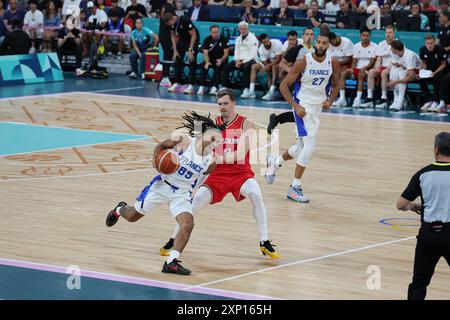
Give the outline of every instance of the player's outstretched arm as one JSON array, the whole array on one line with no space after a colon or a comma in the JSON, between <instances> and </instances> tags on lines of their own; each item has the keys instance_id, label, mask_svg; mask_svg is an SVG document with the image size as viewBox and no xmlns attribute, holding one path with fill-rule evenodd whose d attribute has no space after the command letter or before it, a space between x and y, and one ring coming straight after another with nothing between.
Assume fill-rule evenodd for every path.
<instances>
[{"instance_id":1,"label":"player's outstretched arm","mask_svg":"<svg viewBox=\"0 0 450 320\"><path fill-rule=\"evenodd\" d=\"M283 97L292 107L295 111L300 117L304 117L306 114L305 109L296 103L293 98L290 89L291 87L300 75L305 70L306 64L306 60L304 57L301 59L296 61L293 66L291 70L280 84L280 91Z\"/></svg>"}]
</instances>

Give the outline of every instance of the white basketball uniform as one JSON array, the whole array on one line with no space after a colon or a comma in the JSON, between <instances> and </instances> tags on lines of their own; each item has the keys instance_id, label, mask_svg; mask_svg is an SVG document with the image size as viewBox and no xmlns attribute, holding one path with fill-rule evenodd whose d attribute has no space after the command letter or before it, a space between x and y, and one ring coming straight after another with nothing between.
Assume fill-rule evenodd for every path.
<instances>
[{"instance_id":1,"label":"white basketball uniform","mask_svg":"<svg viewBox=\"0 0 450 320\"><path fill-rule=\"evenodd\" d=\"M299 137L308 136L312 136L316 134L319 127L319 116L322 110L322 104L328 97L331 85L331 76L333 72L331 58L331 54L327 53L323 62L319 63L313 58L312 53L305 54L306 63L306 67L299 80L295 83L293 96L298 104L305 108L306 112L306 116L302 118L293 110L297 128L297 134Z\"/></svg>"},{"instance_id":2,"label":"white basketball uniform","mask_svg":"<svg viewBox=\"0 0 450 320\"><path fill-rule=\"evenodd\" d=\"M306 64L305 69L300 78L294 85L294 89L293 96L295 101L301 106L305 108L306 115L302 118L293 110L297 131L297 144L291 146L288 150L289 155L295 159L297 164L304 167L307 166L316 148L316 136L320 122L319 117L322 110L322 104L328 97L331 85L331 76L333 71L332 64L332 57L330 53L326 53L324 61L320 63L313 58L312 53L305 54Z\"/></svg>"},{"instance_id":3,"label":"white basketball uniform","mask_svg":"<svg viewBox=\"0 0 450 320\"><path fill-rule=\"evenodd\" d=\"M181 213L186 212L193 213L192 204L192 191L197 181L209 167L213 159L213 153L205 156L198 155L195 150L195 143L196 139L191 139L189 146L183 151L179 151L180 167L175 173L168 175L164 174L160 174L154 177L137 198L134 207L139 213L144 214L148 213L157 205L167 203L174 218Z\"/></svg>"}]
</instances>

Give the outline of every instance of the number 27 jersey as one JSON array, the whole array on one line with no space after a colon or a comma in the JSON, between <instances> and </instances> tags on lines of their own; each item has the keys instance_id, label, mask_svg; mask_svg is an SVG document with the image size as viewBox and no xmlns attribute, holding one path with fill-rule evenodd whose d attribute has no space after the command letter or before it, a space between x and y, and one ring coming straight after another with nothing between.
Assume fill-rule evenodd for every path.
<instances>
[{"instance_id":1,"label":"number 27 jersey","mask_svg":"<svg viewBox=\"0 0 450 320\"><path fill-rule=\"evenodd\" d=\"M331 55L327 52L323 62L320 63L313 58L312 53L305 54L306 64L305 69L299 81L299 89L296 90L294 97L298 99L301 106L304 104L309 105L321 105L328 97L331 85L330 80L333 70L332 68Z\"/></svg>"}]
</instances>

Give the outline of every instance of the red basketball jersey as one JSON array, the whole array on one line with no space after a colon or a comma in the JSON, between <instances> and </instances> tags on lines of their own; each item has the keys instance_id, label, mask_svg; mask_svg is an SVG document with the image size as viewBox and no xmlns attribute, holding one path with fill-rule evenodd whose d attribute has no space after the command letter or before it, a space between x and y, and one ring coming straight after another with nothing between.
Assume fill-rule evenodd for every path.
<instances>
[{"instance_id":1,"label":"red basketball jersey","mask_svg":"<svg viewBox=\"0 0 450 320\"><path fill-rule=\"evenodd\" d=\"M229 123L224 131L222 131L223 143L215 148L214 152L219 156L229 154L237 151L238 142L243 132L243 125L246 118L245 116L237 115L235 119ZM248 151L245 156L245 160L244 163L219 164L212 173L211 175L224 174L249 173L248 172L253 173L251 168L250 161L250 155ZM217 116L216 119L216 124L222 125L223 123L221 116Z\"/></svg>"}]
</instances>

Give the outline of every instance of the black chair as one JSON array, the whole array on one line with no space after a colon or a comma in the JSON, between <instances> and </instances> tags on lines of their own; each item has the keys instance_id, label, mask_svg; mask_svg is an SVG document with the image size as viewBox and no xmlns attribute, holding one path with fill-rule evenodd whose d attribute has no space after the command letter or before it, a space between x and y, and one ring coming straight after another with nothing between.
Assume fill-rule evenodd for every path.
<instances>
[{"instance_id":1,"label":"black chair","mask_svg":"<svg viewBox=\"0 0 450 320\"><path fill-rule=\"evenodd\" d=\"M275 17L270 13L260 13L258 17L260 21L261 25L274 25L276 21Z\"/></svg>"},{"instance_id":2,"label":"black chair","mask_svg":"<svg viewBox=\"0 0 450 320\"><path fill-rule=\"evenodd\" d=\"M304 27L308 27L312 26L311 20L308 18L294 18L294 24L295 26Z\"/></svg>"},{"instance_id":3,"label":"black chair","mask_svg":"<svg viewBox=\"0 0 450 320\"><path fill-rule=\"evenodd\" d=\"M393 18L391 14L387 14L389 15L382 16L380 20L381 20L381 25L382 29L385 29L387 26L392 25L393 25Z\"/></svg>"},{"instance_id":4,"label":"black chair","mask_svg":"<svg viewBox=\"0 0 450 320\"><path fill-rule=\"evenodd\" d=\"M407 31L420 32L421 30L421 18L419 17L409 17L407 21L408 21Z\"/></svg>"},{"instance_id":5,"label":"black chair","mask_svg":"<svg viewBox=\"0 0 450 320\"><path fill-rule=\"evenodd\" d=\"M429 31L431 32L435 32L437 31L438 17L436 13L437 12L421 12L425 15L426 15L429 21L429 27L430 27Z\"/></svg>"},{"instance_id":6,"label":"black chair","mask_svg":"<svg viewBox=\"0 0 450 320\"><path fill-rule=\"evenodd\" d=\"M402 31L409 31L408 28L408 17L402 17L400 16L395 18L395 22L397 27L397 30Z\"/></svg>"},{"instance_id":7,"label":"black chair","mask_svg":"<svg viewBox=\"0 0 450 320\"><path fill-rule=\"evenodd\" d=\"M227 22L232 23L238 23L242 20L240 16L238 15L236 16L232 15L231 17L230 15Z\"/></svg>"},{"instance_id":8,"label":"black chair","mask_svg":"<svg viewBox=\"0 0 450 320\"><path fill-rule=\"evenodd\" d=\"M399 20L401 20L407 18L410 13L409 11L405 10L395 10L391 12L392 17L394 25L395 24L397 24L397 29L398 27Z\"/></svg>"},{"instance_id":9,"label":"black chair","mask_svg":"<svg viewBox=\"0 0 450 320\"><path fill-rule=\"evenodd\" d=\"M215 22L228 22L228 17L232 14L229 8L224 6L212 5L207 7L209 7L209 20Z\"/></svg>"},{"instance_id":10,"label":"black chair","mask_svg":"<svg viewBox=\"0 0 450 320\"><path fill-rule=\"evenodd\" d=\"M277 18L277 23L278 23L283 26L293 26L294 22L294 19L292 18Z\"/></svg>"}]
</instances>

